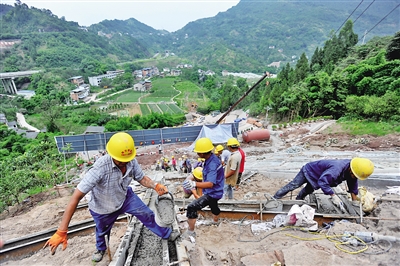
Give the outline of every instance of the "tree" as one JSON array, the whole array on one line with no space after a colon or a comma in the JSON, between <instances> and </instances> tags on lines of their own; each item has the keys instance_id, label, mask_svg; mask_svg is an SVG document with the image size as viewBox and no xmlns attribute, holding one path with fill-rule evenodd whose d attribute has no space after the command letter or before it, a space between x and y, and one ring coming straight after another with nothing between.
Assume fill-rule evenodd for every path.
<instances>
[{"instance_id":1,"label":"tree","mask_svg":"<svg viewBox=\"0 0 400 266\"><path fill-rule=\"evenodd\" d=\"M304 52L302 54L296 65L295 70L295 82L299 82L305 79L309 73L309 69L308 60Z\"/></svg>"},{"instance_id":2,"label":"tree","mask_svg":"<svg viewBox=\"0 0 400 266\"><path fill-rule=\"evenodd\" d=\"M400 31L396 33L393 38L390 42L387 49L386 57L389 61L390 60L400 59Z\"/></svg>"}]
</instances>

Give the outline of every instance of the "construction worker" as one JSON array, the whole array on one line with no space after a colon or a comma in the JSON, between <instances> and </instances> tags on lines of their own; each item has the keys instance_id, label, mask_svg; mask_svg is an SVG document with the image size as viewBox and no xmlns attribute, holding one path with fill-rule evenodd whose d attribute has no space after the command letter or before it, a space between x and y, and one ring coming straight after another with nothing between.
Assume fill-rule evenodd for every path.
<instances>
[{"instance_id":1,"label":"construction worker","mask_svg":"<svg viewBox=\"0 0 400 266\"><path fill-rule=\"evenodd\" d=\"M182 173L183 171L183 161L181 157L179 158L178 159L178 163L177 161L179 168L179 173Z\"/></svg>"},{"instance_id":2,"label":"construction worker","mask_svg":"<svg viewBox=\"0 0 400 266\"><path fill-rule=\"evenodd\" d=\"M163 149L161 144L159 144L158 147L159 154L162 154L163 153Z\"/></svg>"},{"instance_id":3,"label":"construction worker","mask_svg":"<svg viewBox=\"0 0 400 266\"><path fill-rule=\"evenodd\" d=\"M241 178L244 171L245 162L246 158L246 155L244 151L240 147L240 145L238 149L241 155L241 159L239 171L238 177L236 185L235 190L239 190L240 186L239 188L241 182Z\"/></svg>"},{"instance_id":4,"label":"construction worker","mask_svg":"<svg viewBox=\"0 0 400 266\"><path fill-rule=\"evenodd\" d=\"M196 235L194 230L196 221L198 217L198 211L207 206L209 206L213 215L213 222L217 224L220 211L218 205L218 201L223 197L224 179L224 170L217 156L211 151L215 148L209 138L201 138L196 141L194 149L198 156L205 159L203 171L203 181L199 182L187 180L183 185L185 189L192 190L197 187L202 188L203 190L203 195L199 198L190 203L187 207L186 217L188 218L188 230L183 235L184 238L195 237Z\"/></svg>"},{"instance_id":5,"label":"construction worker","mask_svg":"<svg viewBox=\"0 0 400 266\"><path fill-rule=\"evenodd\" d=\"M188 176L185 180L185 181L188 180L198 182L202 182L203 180L203 173L202 175L203 168L201 167L197 167L193 170L192 174L188 175ZM194 188L196 189L190 190L183 188L184 192L184 197L189 199L192 194L197 200L201 195L202 197L202 189L198 187Z\"/></svg>"},{"instance_id":6,"label":"construction worker","mask_svg":"<svg viewBox=\"0 0 400 266\"><path fill-rule=\"evenodd\" d=\"M203 167L204 161L205 161L204 158L198 158L197 162L195 163L193 167L195 168L198 167Z\"/></svg>"},{"instance_id":7,"label":"construction worker","mask_svg":"<svg viewBox=\"0 0 400 266\"><path fill-rule=\"evenodd\" d=\"M352 158L354 159L328 160L321 160L308 163L304 165L294 179L289 183L277 191L273 197L276 199L280 199L289 192L305 184L306 185L297 196L295 200L303 200L306 196L310 194L315 190L321 188L325 195L330 195L333 204L339 208L343 208L343 203L340 199L334 192L331 187L335 187L344 181L347 181L348 192L350 192L353 201L357 201L358 187L358 180L364 180L372 174L374 170L374 165L369 159L363 158Z\"/></svg>"},{"instance_id":8,"label":"construction worker","mask_svg":"<svg viewBox=\"0 0 400 266\"><path fill-rule=\"evenodd\" d=\"M189 158L188 159L186 155L183 155L183 161L182 166L184 174L185 173L191 173L192 171L192 165Z\"/></svg>"},{"instance_id":9,"label":"construction worker","mask_svg":"<svg viewBox=\"0 0 400 266\"><path fill-rule=\"evenodd\" d=\"M160 227L155 221L155 217L153 212L133 191L130 185L133 180L139 182L142 186L153 189L160 195L167 193L168 189L163 185L155 182L144 174L140 166L135 158L136 152L133 138L127 133L120 132L113 135L108 142L106 146L108 154L99 158L87 172L75 190L65 210L61 223L56 233L45 243L44 248L49 246L52 254L56 252L57 247L62 243L64 251L67 247L67 232L70 221L81 199L89 192L91 192L91 198L88 204L90 212L96 225L95 235L97 251L93 254L92 261L97 262L101 261L107 247L105 237L109 240L111 228L119 215L126 213L136 216L146 227L161 238L173 241L179 236L179 232L174 231L169 227Z\"/></svg>"},{"instance_id":10,"label":"construction worker","mask_svg":"<svg viewBox=\"0 0 400 266\"><path fill-rule=\"evenodd\" d=\"M165 157L163 161L163 169L167 172L171 169L169 165L169 161L167 157Z\"/></svg>"},{"instance_id":11,"label":"construction worker","mask_svg":"<svg viewBox=\"0 0 400 266\"><path fill-rule=\"evenodd\" d=\"M171 163L174 170L175 171L177 171L176 164L177 166L177 162L174 156L171 156Z\"/></svg>"},{"instance_id":12,"label":"construction worker","mask_svg":"<svg viewBox=\"0 0 400 266\"><path fill-rule=\"evenodd\" d=\"M239 172L240 168L241 159L241 155L239 151L238 152L239 147L239 143L237 139L235 138L230 138L227 142L227 146L229 150L231 153L225 167L225 180L224 195L229 199L233 199L233 187L236 186Z\"/></svg>"},{"instance_id":13,"label":"construction worker","mask_svg":"<svg viewBox=\"0 0 400 266\"><path fill-rule=\"evenodd\" d=\"M228 161L229 157L231 153L227 150L226 151L222 145L217 145L214 152L218 156L220 160L222 165L225 166L227 161Z\"/></svg>"}]
</instances>

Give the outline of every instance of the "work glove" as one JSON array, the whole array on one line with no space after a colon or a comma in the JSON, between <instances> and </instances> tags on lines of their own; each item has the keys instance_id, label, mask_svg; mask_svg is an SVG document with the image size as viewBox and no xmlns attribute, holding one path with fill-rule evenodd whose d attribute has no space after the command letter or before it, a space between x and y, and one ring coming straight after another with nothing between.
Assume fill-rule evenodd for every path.
<instances>
[{"instance_id":1,"label":"work glove","mask_svg":"<svg viewBox=\"0 0 400 266\"><path fill-rule=\"evenodd\" d=\"M48 246L50 246L51 250L51 254L54 255L58 246L62 243L63 243L63 245L62 250L64 251L67 247L67 231L63 231L58 229L54 235L47 241L43 247L43 249L47 247Z\"/></svg>"},{"instance_id":2,"label":"work glove","mask_svg":"<svg viewBox=\"0 0 400 266\"><path fill-rule=\"evenodd\" d=\"M183 183L183 187L187 190L194 190L196 187L196 182L191 180L185 180Z\"/></svg>"},{"instance_id":3,"label":"work glove","mask_svg":"<svg viewBox=\"0 0 400 266\"><path fill-rule=\"evenodd\" d=\"M158 194L160 196L166 193L168 193L168 191L167 187L161 184L157 183L156 182L155 190Z\"/></svg>"},{"instance_id":4,"label":"work glove","mask_svg":"<svg viewBox=\"0 0 400 266\"><path fill-rule=\"evenodd\" d=\"M344 205L342 201L340 199L335 193L332 197L331 195L331 200L334 205L342 210L343 208L344 210Z\"/></svg>"}]
</instances>

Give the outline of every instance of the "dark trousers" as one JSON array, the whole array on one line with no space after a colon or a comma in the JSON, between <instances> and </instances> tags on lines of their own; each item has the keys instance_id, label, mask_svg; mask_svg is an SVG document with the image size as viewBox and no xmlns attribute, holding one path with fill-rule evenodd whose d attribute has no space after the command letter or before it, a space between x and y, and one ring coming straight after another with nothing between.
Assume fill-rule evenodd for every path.
<instances>
[{"instance_id":1,"label":"dark trousers","mask_svg":"<svg viewBox=\"0 0 400 266\"><path fill-rule=\"evenodd\" d=\"M303 167L298 173L294 179L286 185L278 190L273 197L276 199L279 199L283 197L289 192L294 190L300 187L304 184L306 184L306 186L302 189L298 195L297 194L296 200L303 200L307 195L311 194L314 190L310 183L309 184L305 175L304 176Z\"/></svg>"},{"instance_id":2,"label":"dark trousers","mask_svg":"<svg viewBox=\"0 0 400 266\"><path fill-rule=\"evenodd\" d=\"M218 200L211 197L207 195L204 195L199 198L193 201L188 205L186 217L190 219L197 219L198 217L198 211L207 206L209 206L211 210L211 211L214 215L218 215L220 214L220 210L218 206Z\"/></svg>"}]
</instances>

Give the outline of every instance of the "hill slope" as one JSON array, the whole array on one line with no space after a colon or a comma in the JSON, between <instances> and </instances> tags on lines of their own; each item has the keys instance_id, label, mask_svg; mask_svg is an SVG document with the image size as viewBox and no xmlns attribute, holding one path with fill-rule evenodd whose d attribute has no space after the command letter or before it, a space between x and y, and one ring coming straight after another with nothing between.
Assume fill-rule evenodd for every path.
<instances>
[{"instance_id":1,"label":"hill slope","mask_svg":"<svg viewBox=\"0 0 400 266\"><path fill-rule=\"evenodd\" d=\"M336 31L347 18L354 20L365 10L363 14L354 24L355 32L361 37L364 31L372 28L399 3L377 0L366 10L370 3L364 3L350 16L357 6L357 2L346 2L340 3L326 0L320 1L262 1L242 0L234 7L211 18L202 19L192 22L173 34L175 42L170 49L175 51L179 56L188 57L201 64L211 65L213 69L220 68L225 68L229 70L239 70L260 71L274 61L289 61L299 58L304 51L310 57L318 45L321 47L332 31ZM397 8L368 34L366 40L376 35L392 35L399 29L398 20L400 9Z\"/></svg>"}]
</instances>

